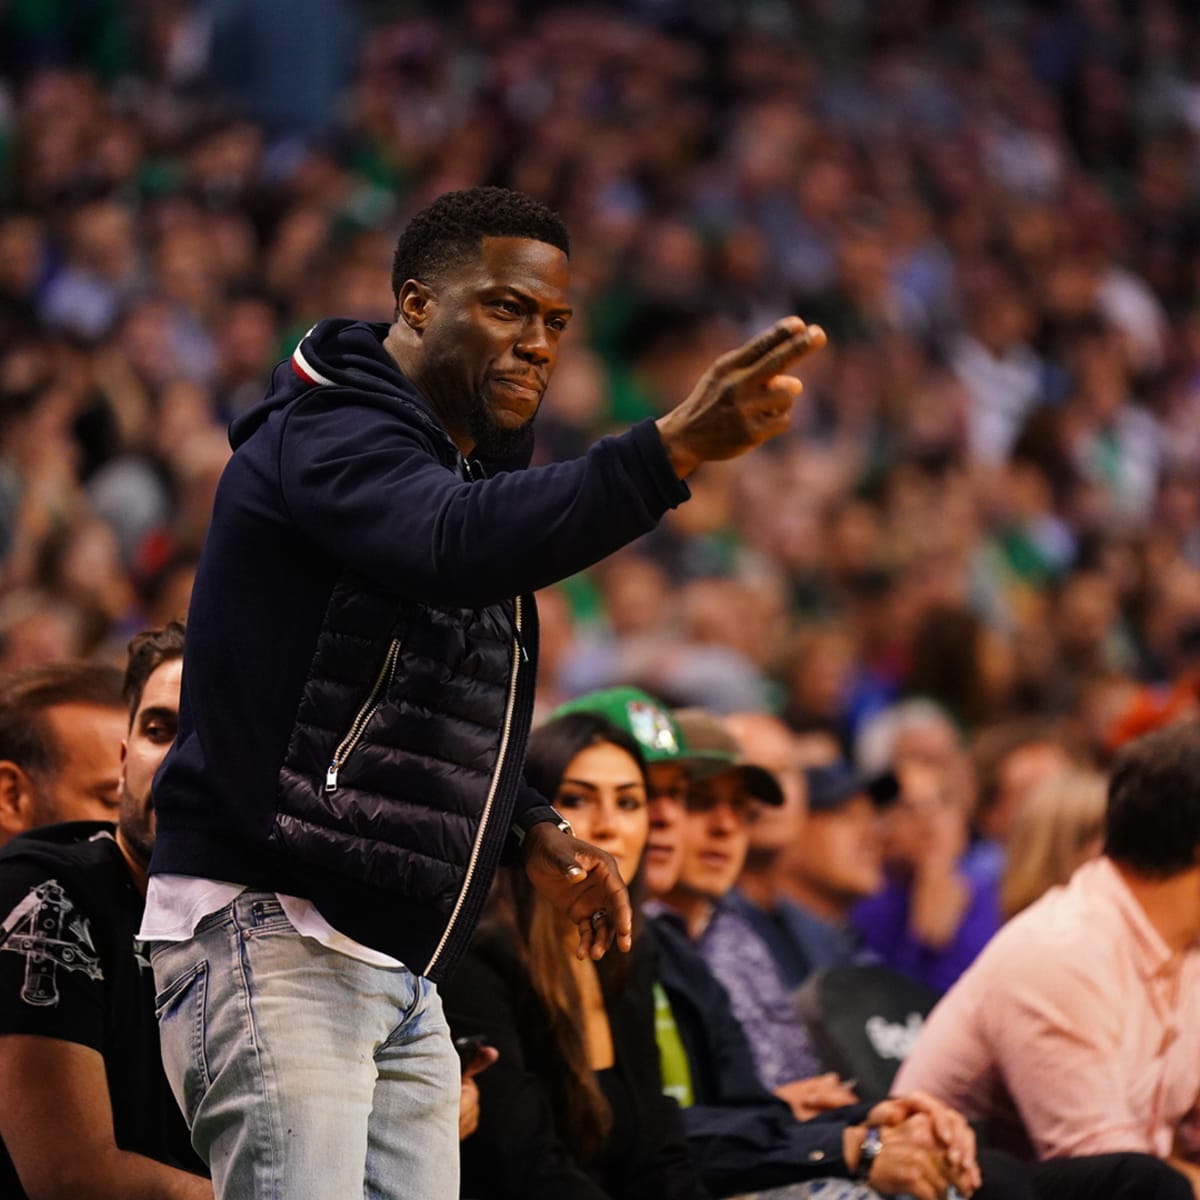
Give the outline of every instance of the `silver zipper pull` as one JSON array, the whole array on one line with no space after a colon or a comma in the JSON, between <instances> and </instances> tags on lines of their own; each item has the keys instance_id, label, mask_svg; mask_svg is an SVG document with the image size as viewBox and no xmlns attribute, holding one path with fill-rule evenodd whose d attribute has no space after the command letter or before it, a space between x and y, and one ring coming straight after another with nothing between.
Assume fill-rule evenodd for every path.
<instances>
[{"instance_id":1,"label":"silver zipper pull","mask_svg":"<svg viewBox=\"0 0 1200 1200\"><path fill-rule=\"evenodd\" d=\"M325 792L331 792L337 790L338 784L338 763L332 762L327 771L325 785Z\"/></svg>"},{"instance_id":2,"label":"silver zipper pull","mask_svg":"<svg viewBox=\"0 0 1200 1200\"><path fill-rule=\"evenodd\" d=\"M522 636L522 606L521 597L517 595L514 599L514 610L513 631L515 640L520 653L521 659L526 664L531 661Z\"/></svg>"}]
</instances>

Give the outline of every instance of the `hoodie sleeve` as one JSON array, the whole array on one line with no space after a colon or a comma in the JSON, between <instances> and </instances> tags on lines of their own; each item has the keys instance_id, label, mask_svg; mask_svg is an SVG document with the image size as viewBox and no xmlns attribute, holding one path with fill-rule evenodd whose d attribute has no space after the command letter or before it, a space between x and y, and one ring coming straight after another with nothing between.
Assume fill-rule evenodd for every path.
<instances>
[{"instance_id":1,"label":"hoodie sleeve","mask_svg":"<svg viewBox=\"0 0 1200 1200\"><path fill-rule=\"evenodd\" d=\"M350 402L344 389L318 389L300 401L289 415L281 437L279 464L282 496L293 522L321 548L391 591L448 606L477 607L552 584L591 565L653 528L666 511L689 498L688 487L676 477L652 420L643 421L622 435L601 439L580 459L500 475L474 483L462 481L437 458L426 434L394 409Z\"/></svg>"},{"instance_id":2,"label":"hoodie sleeve","mask_svg":"<svg viewBox=\"0 0 1200 1200\"><path fill-rule=\"evenodd\" d=\"M806 1122L798 1122L783 1103L741 1107L730 1105L698 1105L683 1109L682 1118L691 1155L706 1185L715 1195L724 1196L737 1192L772 1190L820 1178L848 1178L851 1173L844 1157L843 1133L857 1115L856 1110L839 1110L836 1118L825 1114Z\"/></svg>"}]
</instances>

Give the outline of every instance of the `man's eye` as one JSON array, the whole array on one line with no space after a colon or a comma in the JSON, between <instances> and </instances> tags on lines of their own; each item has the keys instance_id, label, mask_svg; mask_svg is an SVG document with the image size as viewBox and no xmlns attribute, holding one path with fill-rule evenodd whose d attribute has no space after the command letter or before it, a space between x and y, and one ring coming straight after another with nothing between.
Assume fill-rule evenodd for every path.
<instances>
[{"instance_id":1,"label":"man's eye","mask_svg":"<svg viewBox=\"0 0 1200 1200\"><path fill-rule=\"evenodd\" d=\"M506 315L521 316L521 309L515 302L508 300L498 300L493 303L493 307Z\"/></svg>"},{"instance_id":2,"label":"man's eye","mask_svg":"<svg viewBox=\"0 0 1200 1200\"><path fill-rule=\"evenodd\" d=\"M145 737L152 742L165 743L172 741L177 731L172 727L161 724L150 724L145 727L143 731Z\"/></svg>"},{"instance_id":3,"label":"man's eye","mask_svg":"<svg viewBox=\"0 0 1200 1200\"><path fill-rule=\"evenodd\" d=\"M682 804L686 802L688 797L688 789L684 785L674 787L653 789L649 797L653 800L666 800Z\"/></svg>"}]
</instances>

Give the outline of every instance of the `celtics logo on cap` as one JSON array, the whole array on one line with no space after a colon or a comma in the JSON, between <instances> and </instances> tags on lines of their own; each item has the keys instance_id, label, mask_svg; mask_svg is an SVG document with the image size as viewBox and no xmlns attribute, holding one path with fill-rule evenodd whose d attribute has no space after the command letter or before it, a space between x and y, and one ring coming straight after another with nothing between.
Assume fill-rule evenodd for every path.
<instances>
[{"instance_id":1,"label":"celtics logo on cap","mask_svg":"<svg viewBox=\"0 0 1200 1200\"><path fill-rule=\"evenodd\" d=\"M630 728L638 741L648 749L675 755L680 753L680 747L668 715L660 707L641 701L631 701L626 705Z\"/></svg>"}]
</instances>

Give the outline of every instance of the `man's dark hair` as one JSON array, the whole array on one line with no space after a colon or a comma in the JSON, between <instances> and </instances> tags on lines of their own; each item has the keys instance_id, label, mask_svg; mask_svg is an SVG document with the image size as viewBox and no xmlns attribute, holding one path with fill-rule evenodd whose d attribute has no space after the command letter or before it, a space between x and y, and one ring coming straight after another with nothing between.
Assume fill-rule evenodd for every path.
<instances>
[{"instance_id":1,"label":"man's dark hair","mask_svg":"<svg viewBox=\"0 0 1200 1200\"><path fill-rule=\"evenodd\" d=\"M27 774L44 777L58 770L63 760L62 749L45 714L49 708L73 704L119 709L123 707L122 675L119 669L109 664L80 660L66 660L23 669L11 674L0 685L0 759L17 763Z\"/></svg>"},{"instance_id":2,"label":"man's dark hair","mask_svg":"<svg viewBox=\"0 0 1200 1200\"><path fill-rule=\"evenodd\" d=\"M185 627L180 621L170 621L163 628L144 631L134 636L128 644L128 660L121 691L128 706L131 725L140 704L146 683L152 673L165 662L181 658L184 651Z\"/></svg>"},{"instance_id":3,"label":"man's dark hair","mask_svg":"<svg viewBox=\"0 0 1200 1200\"><path fill-rule=\"evenodd\" d=\"M413 216L399 238L393 259L392 280L393 293L397 298L404 283L411 278L430 283L451 265L478 251L482 239L489 237L513 237L545 242L569 254L569 235L560 217L542 203L520 192L496 187L478 187L446 193Z\"/></svg>"},{"instance_id":4,"label":"man's dark hair","mask_svg":"<svg viewBox=\"0 0 1200 1200\"><path fill-rule=\"evenodd\" d=\"M1105 829L1104 854L1146 878L1163 879L1196 866L1200 847L1200 721L1191 721L1143 736L1122 749L1115 759L1110 778Z\"/></svg>"}]
</instances>

